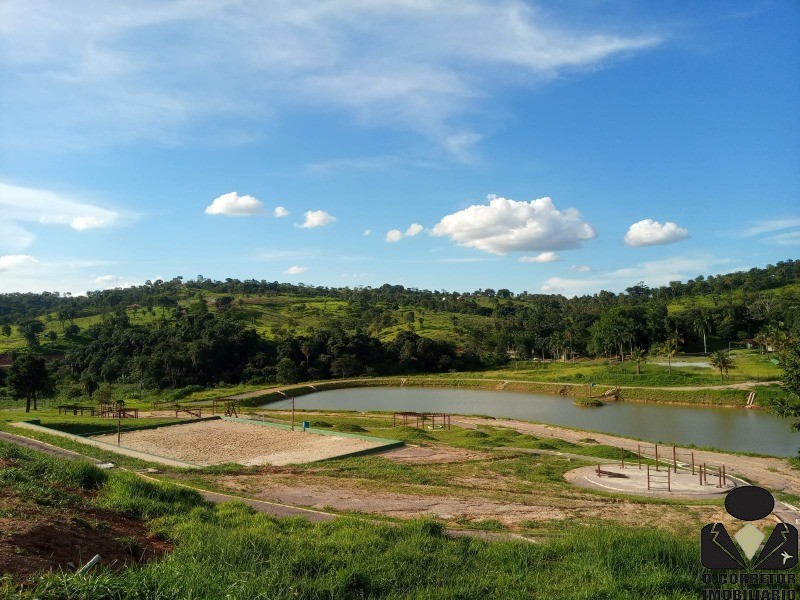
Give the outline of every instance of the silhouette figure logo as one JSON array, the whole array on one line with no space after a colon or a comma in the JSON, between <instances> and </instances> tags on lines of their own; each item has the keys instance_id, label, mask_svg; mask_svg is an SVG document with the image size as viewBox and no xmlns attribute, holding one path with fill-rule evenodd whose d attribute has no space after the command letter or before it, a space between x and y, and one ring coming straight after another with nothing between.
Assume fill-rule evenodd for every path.
<instances>
[{"instance_id":1,"label":"silhouette figure logo","mask_svg":"<svg viewBox=\"0 0 800 600\"><path fill-rule=\"evenodd\" d=\"M728 493L725 502L726 511L736 519L749 522L732 537L721 522L707 525L701 530L701 562L704 567L716 570L786 570L794 568L798 563L798 531L794 526L783 523L778 523L764 544L765 535L750 522L765 518L774 510L775 501L770 492L758 486L741 486Z\"/></svg>"}]
</instances>

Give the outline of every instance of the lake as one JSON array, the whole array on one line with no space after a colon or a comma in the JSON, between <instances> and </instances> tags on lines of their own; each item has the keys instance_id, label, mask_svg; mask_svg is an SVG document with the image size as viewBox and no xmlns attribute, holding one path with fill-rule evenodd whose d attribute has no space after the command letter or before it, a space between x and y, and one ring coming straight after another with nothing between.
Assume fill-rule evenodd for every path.
<instances>
[{"instance_id":1,"label":"lake","mask_svg":"<svg viewBox=\"0 0 800 600\"><path fill-rule=\"evenodd\" d=\"M715 447L732 451L753 452L785 457L797 455L800 435L789 430L789 420L780 419L766 411L704 406L626 402L611 402L600 408L582 408L574 405L571 398L549 395L509 392L436 388L353 388L320 392L298 397L296 401L296 409L328 409L333 410L442 412L456 414L478 414L524 420L602 432L654 442ZM263 405L265 409L286 409L286 400Z\"/></svg>"}]
</instances>

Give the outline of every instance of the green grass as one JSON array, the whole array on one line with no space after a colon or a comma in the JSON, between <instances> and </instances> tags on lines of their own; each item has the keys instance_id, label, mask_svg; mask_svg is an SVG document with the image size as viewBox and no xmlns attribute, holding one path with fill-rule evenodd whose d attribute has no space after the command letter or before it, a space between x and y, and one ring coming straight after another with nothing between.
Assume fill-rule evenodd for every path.
<instances>
[{"instance_id":1,"label":"green grass","mask_svg":"<svg viewBox=\"0 0 800 600\"><path fill-rule=\"evenodd\" d=\"M560 522L553 529L560 533L535 544L523 541L488 542L447 536L439 522L424 519L390 526L348 517L317 524L300 519L272 518L235 501L210 507L194 490L144 480L130 472L102 471L85 462L66 461L0 442L0 458L14 463L0 471L0 484L35 501L52 502L83 490L95 495L88 501L107 510L146 520L157 534L175 544L173 552L156 561L114 572L103 566L85 576L62 572L37 577L30 588L20 589L8 578L0 579L0 596L48 599L135 599L298 598L321 599L375 598L442 599L491 598L637 598L678 599L698 597L701 590L698 538L617 524ZM377 457L361 457L322 464L333 476L360 477L366 474L399 482L439 484L439 476L453 476L474 463L440 465L438 473L423 465L398 465ZM543 440L499 428L418 432L431 440L446 440L468 447L488 449L511 442L520 447L545 447L600 454L614 450L599 445L588 448L555 440ZM561 458L512 456L479 465L502 474L525 478L533 491L554 485L559 478ZM506 529L498 520L471 521L469 527L498 532ZM331 417L331 423L344 424L354 416Z\"/></svg>"},{"instance_id":2,"label":"green grass","mask_svg":"<svg viewBox=\"0 0 800 600\"><path fill-rule=\"evenodd\" d=\"M298 519L278 519L257 513L237 502L210 508L199 508L159 520L158 529L176 543L173 553L156 562L118 574L102 569L86 577L62 574L43 578L32 592L38 598L178 598L319 599L374 598L443 599L470 598L637 598L672 599L697 597L701 588L698 543L645 529L600 527L568 531L562 538L542 544L523 542L488 542L447 537L438 523L424 520L392 526L342 519L329 523L314 524ZM497 530L491 522L485 528Z\"/></svg>"}]
</instances>

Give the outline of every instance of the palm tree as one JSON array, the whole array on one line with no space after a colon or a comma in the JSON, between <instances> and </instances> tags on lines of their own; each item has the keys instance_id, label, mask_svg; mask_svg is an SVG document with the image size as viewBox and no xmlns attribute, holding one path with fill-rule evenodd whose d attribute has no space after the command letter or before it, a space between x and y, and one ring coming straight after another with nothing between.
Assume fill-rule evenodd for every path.
<instances>
[{"instance_id":1,"label":"palm tree","mask_svg":"<svg viewBox=\"0 0 800 600\"><path fill-rule=\"evenodd\" d=\"M637 374L639 376L641 376L641 363L647 361L647 355L642 348L637 347L632 349L630 353L630 359L636 362Z\"/></svg>"},{"instance_id":2,"label":"palm tree","mask_svg":"<svg viewBox=\"0 0 800 600\"><path fill-rule=\"evenodd\" d=\"M676 338L672 338L668 339L662 343L659 349L659 354L667 357L668 363L669 375L671 375L671 359L676 356L677 352L677 335Z\"/></svg>"},{"instance_id":3,"label":"palm tree","mask_svg":"<svg viewBox=\"0 0 800 600\"><path fill-rule=\"evenodd\" d=\"M724 350L718 350L709 355L709 364L719 370L722 382L724 383L724 375L728 374L729 369L736 368L735 362L732 356Z\"/></svg>"},{"instance_id":4,"label":"palm tree","mask_svg":"<svg viewBox=\"0 0 800 600\"><path fill-rule=\"evenodd\" d=\"M692 324L696 333L702 335L704 347L704 354L707 354L707 341L706 337L707 333L710 328L710 321L708 315L704 312L699 312Z\"/></svg>"}]
</instances>

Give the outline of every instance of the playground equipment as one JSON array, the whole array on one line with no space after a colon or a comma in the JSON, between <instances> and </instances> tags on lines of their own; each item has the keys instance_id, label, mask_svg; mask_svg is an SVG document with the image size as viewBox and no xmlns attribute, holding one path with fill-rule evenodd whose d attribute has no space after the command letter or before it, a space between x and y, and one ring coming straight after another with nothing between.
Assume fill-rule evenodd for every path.
<instances>
[{"instance_id":1,"label":"playground equipment","mask_svg":"<svg viewBox=\"0 0 800 600\"><path fill-rule=\"evenodd\" d=\"M636 465L632 464L631 451L620 448L619 464L602 468L599 464L594 468L598 478L603 477L636 480L646 485L647 491L665 491L669 493L675 492L676 481L680 492L687 493L687 486L692 487L698 492L705 486L713 486L720 490L728 488L727 467L723 465L711 465L697 461L694 452L679 449L675 446L637 444L635 461ZM635 471L625 475L625 469L635 469L642 474L634 476ZM689 477L693 482L696 475L696 483L689 485Z\"/></svg>"},{"instance_id":2,"label":"playground equipment","mask_svg":"<svg viewBox=\"0 0 800 600\"><path fill-rule=\"evenodd\" d=\"M397 412L393 414L393 427L397 426L399 421L402 420L402 425L408 426L413 418L415 428L444 429L451 430L451 415L446 413L432 413L404 411L406 412ZM426 421L431 422L426 427ZM437 426L437 419L440 421Z\"/></svg>"},{"instance_id":3,"label":"playground equipment","mask_svg":"<svg viewBox=\"0 0 800 600\"><path fill-rule=\"evenodd\" d=\"M225 416L232 417L238 417L238 411L240 408L240 401L235 399L227 399L224 398L220 399L212 399L212 415L216 415L219 412L223 412Z\"/></svg>"}]
</instances>

